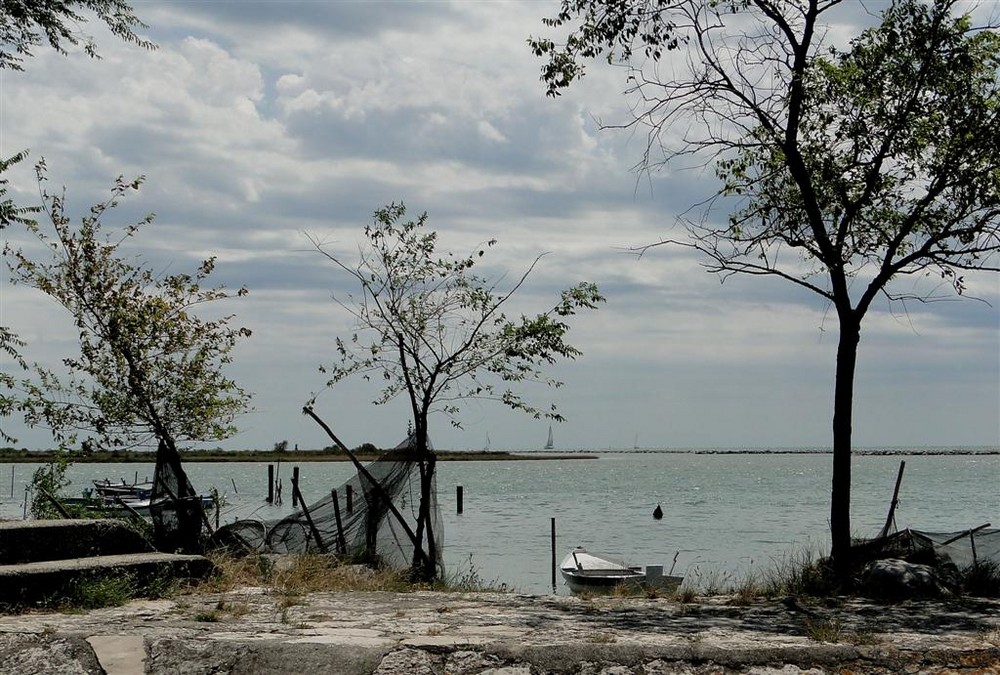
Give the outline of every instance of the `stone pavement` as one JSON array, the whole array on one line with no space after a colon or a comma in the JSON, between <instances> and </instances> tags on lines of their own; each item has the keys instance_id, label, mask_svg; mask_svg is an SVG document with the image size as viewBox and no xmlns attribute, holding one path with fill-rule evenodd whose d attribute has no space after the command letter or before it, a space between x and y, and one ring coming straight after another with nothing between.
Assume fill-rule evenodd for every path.
<instances>
[{"instance_id":1,"label":"stone pavement","mask_svg":"<svg viewBox=\"0 0 1000 675\"><path fill-rule=\"evenodd\" d=\"M1000 673L1000 601L911 602L884 606L850 599L830 606L805 606L793 600L736 604L728 597L688 604L666 599L620 598L584 599L568 597L483 593L328 592L288 597L254 587L222 593L186 595L75 614L45 613L0 616L0 674L86 674L129 675L141 673L212 674L473 675L536 675L567 672L576 675L730 674L859 673Z\"/></svg>"}]
</instances>

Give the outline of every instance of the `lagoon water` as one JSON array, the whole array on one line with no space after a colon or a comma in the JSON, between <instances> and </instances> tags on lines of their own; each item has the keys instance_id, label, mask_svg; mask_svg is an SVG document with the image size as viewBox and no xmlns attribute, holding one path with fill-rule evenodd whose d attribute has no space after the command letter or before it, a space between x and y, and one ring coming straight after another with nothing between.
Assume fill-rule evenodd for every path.
<instances>
[{"instance_id":1,"label":"lagoon water","mask_svg":"<svg viewBox=\"0 0 1000 675\"><path fill-rule=\"evenodd\" d=\"M765 454L596 451L597 459L440 462L437 483L445 531L445 560L450 574L467 574L471 568L483 581L503 583L521 592L551 593L551 518L556 518L558 560L575 545L620 554L634 564L664 564L668 570L676 557L676 573L734 579L793 554L822 552L827 548L831 455L819 453ZM1000 527L1000 454L881 455L856 454L853 464L852 527L858 537L876 534L885 522L900 461L906 462L896 515L897 526L932 531L958 531L988 523ZM185 463L191 481L201 494L215 487L225 498L221 522L250 517L271 519L291 512L290 465L280 464L285 497L283 506L266 505L267 463ZM75 464L67 473L73 483L65 492L74 496L94 479L131 480L152 477L153 464ZM300 463L302 493L308 503L319 499L352 475L348 462ZM0 518L22 518L25 486L37 464L0 465ZM456 515L456 485L464 488L464 514ZM663 507L664 519L655 521L651 514L658 503ZM559 579L558 592L567 592Z\"/></svg>"}]
</instances>

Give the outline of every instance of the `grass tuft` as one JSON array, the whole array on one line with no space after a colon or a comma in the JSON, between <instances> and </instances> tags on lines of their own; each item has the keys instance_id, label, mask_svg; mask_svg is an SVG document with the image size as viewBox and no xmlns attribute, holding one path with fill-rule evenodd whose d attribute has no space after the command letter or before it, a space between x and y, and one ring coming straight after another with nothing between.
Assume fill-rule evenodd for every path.
<instances>
[{"instance_id":1,"label":"grass tuft","mask_svg":"<svg viewBox=\"0 0 1000 675\"><path fill-rule=\"evenodd\" d=\"M134 576L127 572L117 576L107 577L82 578L69 585L62 597L53 600L53 604L62 608L91 609L120 606L143 594Z\"/></svg>"},{"instance_id":2,"label":"grass tuft","mask_svg":"<svg viewBox=\"0 0 1000 675\"><path fill-rule=\"evenodd\" d=\"M978 561L960 572L959 583L964 593L970 596L996 598L1000 597L1000 564L987 560L985 561Z\"/></svg>"}]
</instances>

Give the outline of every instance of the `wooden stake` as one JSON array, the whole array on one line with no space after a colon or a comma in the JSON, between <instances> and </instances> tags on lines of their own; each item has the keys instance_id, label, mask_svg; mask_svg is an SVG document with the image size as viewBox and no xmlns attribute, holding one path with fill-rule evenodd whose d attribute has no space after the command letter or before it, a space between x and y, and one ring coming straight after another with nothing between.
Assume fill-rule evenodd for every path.
<instances>
[{"instance_id":1,"label":"wooden stake","mask_svg":"<svg viewBox=\"0 0 1000 675\"><path fill-rule=\"evenodd\" d=\"M346 543L344 535L338 495L337 490L333 489L331 494L333 502L337 531L337 537L338 551L341 555L346 554Z\"/></svg>"},{"instance_id":2,"label":"wooden stake","mask_svg":"<svg viewBox=\"0 0 1000 675\"><path fill-rule=\"evenodd\" d=\"M302 498L299 490L297 476L293 475L292 481L293 493L293 501L298 500L301 504L302 512L306 519L313 537L322 553L327 553L327 548L320 535Z\"/></svg>"},{"instance_id":3,"label":"wooden stake","mask_svg":"<svg viewBox=\"0 0 1000 675\"><path fill-rule=\"evenodd\" d=\"M900 462L898 473L887 519L881 533L880 538L883 538L887 536L894 518L894 514L898 501L898 495L905 466L905 460Z\"/></svg>"}]
</instances>

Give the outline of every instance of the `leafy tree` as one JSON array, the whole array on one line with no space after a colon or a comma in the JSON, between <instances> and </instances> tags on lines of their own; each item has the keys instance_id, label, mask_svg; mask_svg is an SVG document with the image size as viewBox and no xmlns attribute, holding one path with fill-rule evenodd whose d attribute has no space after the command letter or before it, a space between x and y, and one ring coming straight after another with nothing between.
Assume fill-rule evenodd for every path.
<instances>
[{"instance_id":1,"label":"leafy tree","mask_svg":"<svg viewBox=\"0 0 1000 675\"><path fill-rule=\"evenodd\" d=\"M39 289L69 310L79 335L80 355L63 359L64 373L36 366L37 381L27 382L26 419L31 424L48 424L61 445L75 443L82 433L84 442L98 447L139 445L153 437L174 451L178 441L222 439L234 432L233 418L247 408L249 396L222 372L238 339L250 335L248 328L230 328L231 315L208 321L195 315L196 308L231 296L223 287L203 287L214 268L214 258L203 261L194 274L158 275L140 260L128 258L120 247L153 219L152 215L124 228L118 236L104 235L103 219L125 196L138 190L143 180L126 181L117 179L106 202L93 206L75 228L65 212L65 196L42 190L45 215L51 230L35 222L26 225L52 257L45 262L7 244L4 251L14 281ZM44 162L37 166L40 185L47 179ZM246 295L243 287L235 295Z\"/></svg>"},{"instance_id":2,"label":"leafy tree","mask_svg":"<svg viewBox=\"0 0 1000 675\"><path fill-rule=\"evenodd\" d=\"M59 53L66 54L66 45L75 46L83 43L85 52L92 57L99 58L96 45L90 37L79 32L79 27L88 20L80 11L89 12L105 23L113 33L124 40L149 49L155 48L155 44L137 36L133 29L146 27L134 14L129 4L122 0L4 0L0 5L0 69L23 71L24 58L32 55L32 48L43 44L43 40ZM32 213L40 212L40 207L19 207L5 195L8 179L2 176L14 165L26 158L28 151L23 151L8 159L0 158L0 230L12 224L28 224ZM25 407L22 398L14 394L16 379L7 372L0 372L0 417L6 417L17 411L23 411ZM18 350L25 345L9 327L0 326L0 352L4 353L22 370L28 369ZM0 428L0 439L11 441L15 440Z\"/></svg>"},{"instance_id":3,"label":"leafy tree","mask_svg":"<svg viewBox=\"0 0 1000 675\"><path fill-rule=\"evenodd\" d=\"M427 215L404 222L405 206L394 203L375 212L373 223L365 228L366 243L355 263L311 240L318 250L357 282L361 293L338 303L355 318L360 330L348 340L336 339L339 362L320 369L329 375L329 388L350 377L376 378L383 386L375 405L382 405L402 395L410 404L412 431L421 478L421 497L417 520L414 568L419 577L434 578L437 543L430 524L430 503L436 458L429 441L429 420L432 413L442 412L458 427L462 402L474 399L493 400L537 418L563 419L555 405L540 407L515 391L516 384L533 381L557 388L562 383L544 376L544 368L562 359L574 359L582 353L563 339L570 328L567 319L581 309L594 309L603 299L594 283L583 283L562 292L560 302L544 313L510 320L502 309L521 287L540 259L536 258L524 273L505 290L500 290L501 281L480 276L474 268L496 242L492 240L465 256L437 253L437 233L425 230Z\"/></svg>"},{"instance_id":4,"label":"leafy tree","mask_svg":"<svg viewBox=\"0 0 1000 675\"><path fill-rule=\"evenodd\" d=\"M4 0L0 8L0 69L23 70L24 58L32 56L32 49L47 43L53 50L66 55L68 46L82 45L85 53L94 58L99 58L97 46L92 37L81 32L81 26L88 22L88 14L102 21L113 34L125 41L150 49L156 47L153 43L136 35L135 29L148 27L137 18L128 2L124 0Z\"/></svg>"},{"instance_id":5,"label":"leafy tree","mask_svg":"<svg viewBox=\"0 0 1000 675\"><path fill-rule=\"evenodd\" d=\"M989 27L975 27L968 16L956 16L957 0L896 0L883 11L880 25L861 32L846 50L823 46L824 20L840 0L730 0L708 3L695 0L563 0L561 13L545 23L569 31L565 44L544 37L529 41L536 54L547 59L541 73L551 96L583 76L585 61L599 56L629 65L629 93L637 98L634 116L625 126L646 128L649 142L641 166L648 170L683 155L698 153L714 161L721 184L717 202L730 210L725 224L688 223L689 239L655 242L692 247L706 256L708 269L724 276L736 273L779 277L819 295L834 308L839 322L833 424L833 463L831 501L831 553L840 579L848 581L851 563L850 500L853 388L862 321L879 297L889 302L936 299L936 288L911 280L905 287L898 283L905 277L940 276L962 295L965 270L997 271L1000 242L1000 35ZM672 49L683 49L667 68L651 67Z\"/></svg>"},{"instance_id":6,"label":"leafy tree","mask_svg":"<svg viewBox=\"0 0 1000 675\"><path fill-rule=\"evenodd\" d=\"M27 152L21 152L7 159L0 159L0 230L14 224L27 225L32 222L31 215L40 211L40 207L19 207L7 195L9 180L2 175L11 167L27 158ZM14 394L17 387L17 379L10 372L0 371L0 418L6 417L23 408L20 397ZM20 350L24 345L23 341L7 327L0 325L0 353L5 354L12 364L22 371L28 370L28 366L20 354ZM10 442L17 441L0 427L0 439Z\"/></svg>"}]
</instances>

